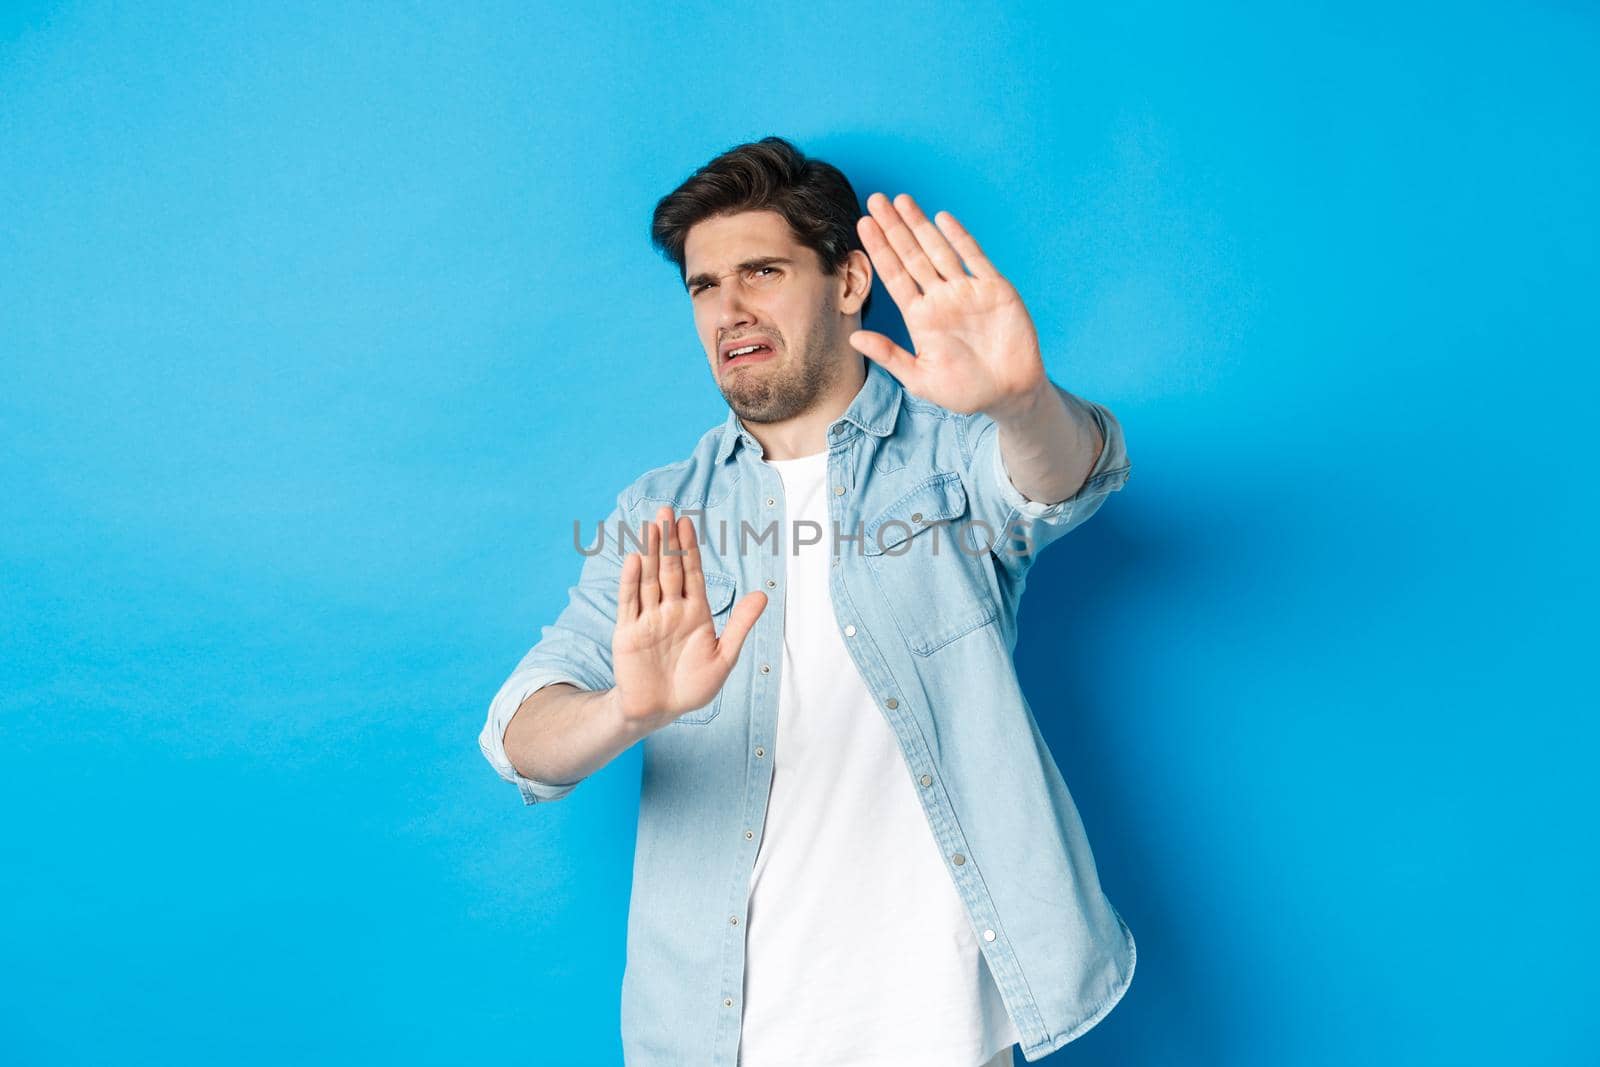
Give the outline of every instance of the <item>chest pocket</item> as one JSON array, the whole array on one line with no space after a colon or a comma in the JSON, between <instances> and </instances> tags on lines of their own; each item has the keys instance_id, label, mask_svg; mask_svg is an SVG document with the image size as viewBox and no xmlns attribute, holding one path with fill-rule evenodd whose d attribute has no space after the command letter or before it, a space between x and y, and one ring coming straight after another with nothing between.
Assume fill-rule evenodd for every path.
<instances>
[{"instance_id":1,"label":"chest pocket","mask_svg":"<svg viewBox=\"0 0 1600 1067\"><path fill-rule=\"evenodd\" d=\"M730 616L737 583L733 577L713 571L703 571L706 593L715 631L720 636ZM672 725L682 724L693 725L708 723L719 714L724 692L733 679L731 673L728 681L711 702L702 707L690 710L672 720Z\"/></svg>"},{"instance_id":2,"label":"chest pocket","mask_svg":"<svg viewBox=\"0 0 1600 1067\"><path fill-rule=\"evenodd\" d=\"M866 523L864 551L872 575L889 606L910 650L926 656L952 641L997 619L998 609L984 572L987 550L981 546L983 527L967 530L968 500L957 471L936 473L900 497Z\"/></svg>"}]
</instances>

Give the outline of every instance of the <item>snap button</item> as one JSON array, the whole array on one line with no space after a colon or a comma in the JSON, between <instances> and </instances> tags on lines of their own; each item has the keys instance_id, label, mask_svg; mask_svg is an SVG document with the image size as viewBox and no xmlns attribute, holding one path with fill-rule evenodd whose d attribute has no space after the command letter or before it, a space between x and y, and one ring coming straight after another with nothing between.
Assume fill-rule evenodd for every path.
<instances>
[{"instance_id":1,"label":"snap button","mask_svg":"<svg viewBox=\"0 0 1600 1067\"><path fill-rule=\"evenodd\" d=\"M766 588L775 588L776 583L774 579L769 578L765 582Z\"/></svg>"},{"instance_id":2,"label":"snap button","mask_svg":"<svg viewBox=\"0 0 1600 1067\"><path fill-rule=\"evenodd\" d=\"M766 674L770 673L770 665L766 664L760 664L760 671L762 674Z\"/></svg>"},{"instance_id":3,"label":"snap button","mask_svg":"<svg viewBox=\"0 0 1600 1067\"><path fill-rule=\"evenodd\" d=\"M837 484L834 488L834 494L837 496L842 496L845 492L845 488L842 486L837 486Z\"/></svg>"},{"instance_id":4,"label":"snap button","mask_svg":"<svg viewBox=\"0 0 1600 1067\"><path fill-rule=\"evenodd\" d=\"M898 707L898 702L896 698L891 697L886 700L886 706L890 709L894 709Z\"/></svg>"},{"instance_id":5,"label":"snap button","mask_svg":"<svg viewBox=\"0 0 1600 1067\"><path fill-rule=\"evenodd\" d=\"M729 916L729 921L731 925L738 925L738 919L737 915Z\"/></svg>"},{"instance_id":6,"label":"snap button","mask_svg":"<svg viewBox=\"0 0 1600 1067\"><path fill-rule=\"evenodd\" d=\"M845 625L843 633L848 637L854 637L857 631L854 625Z\"/></svg>"},{"instance_id":7,"label":"snap button","mask_svg":"<svg viewBox=\"0 0 1600 1067\"><path fill-rule=\"evenodd\" d=\"M747 840L753 839L753 831L746 830L744 835Z\"/></svg>"},{"instance_id":8,"label":"snap button","mask_svg":"<svg viewBox=\"0 0 1600 1067\"><path fill-rule=\"evenodd\" d=\"M733 1002L730 998L726 998L722 1001L725 1007L732 1007Z\"/></svg>"},{"instance_id":9,"label":"snap button","mask_svg":"<svg viewBox=\"0 0 1600 1067\"><path fill-rule=\"evenodd\" d=\"M931 786L933 780L930 775L925 774L921 776L920 781L924 787Z\"/></svg>"},{"instance_id":10,"label":"snap button","mask_svg":"<svg viewBox=\"0 0 1600 1067\"><path fill-rule=\"evenodd\" d=\"M918 512L914 512L911 516L911 522L922 522L922 513Z\"/></svg>"},{"instance_id":11,"label":"snap button","mask_svg":"<svg viewBox=\"0 0 1600 1067\"><path fill-rule=\"evenodd\" d=\"M754 752L757 758L763 757L765 752L764 747L759 747L759 746L755 748Z\"/></svg>"},{"instance_id":12,"label":"snap button","mask_svg":"<svg viewBox=\"0 0 1600 1067\"><path fill-rule=\"evenodd\" d=\"M953 863L958 866L965 864L965 857L960 853L955 853L952 857Z\"/></svg>"},{"instance_id":13,"label":"snap button","mask_svg":"<svg viewBox=\"0 0 1600 1067\"><path fill-rule=\"evenodd\" d=\"M766 500L766 506L771 507L775 506L775 498L769 497Z\"/></svg>"},{"instance_id":14,"label":"snap button","mask_svg":"<svg viewBox=\"0 0 1600 1067\"><path fill-rule=\"evenodd\" d=\"M992 942L995 940L996 936L995 932L991 929L987 929L983 931L983 936L986 941Z\"/></svg>"}]
</instances>

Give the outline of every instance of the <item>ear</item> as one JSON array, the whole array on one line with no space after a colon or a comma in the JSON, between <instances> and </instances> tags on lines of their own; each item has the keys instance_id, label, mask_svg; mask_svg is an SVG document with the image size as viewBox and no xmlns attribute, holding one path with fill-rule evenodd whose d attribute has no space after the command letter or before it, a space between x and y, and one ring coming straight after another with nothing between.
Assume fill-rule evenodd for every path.
<instances>
[{"instance_id":1,"label":"ear","mask_svg":"<svg viewBox=\"0 0 1600 1067\"><path fill-rule=\"evenodd\" d=\"M862 249L851 250L836 276L842 289L838 305L841 314L848 315L859 312L870 292L873 274L869 257Z\"/></svg>"}]
</instances>

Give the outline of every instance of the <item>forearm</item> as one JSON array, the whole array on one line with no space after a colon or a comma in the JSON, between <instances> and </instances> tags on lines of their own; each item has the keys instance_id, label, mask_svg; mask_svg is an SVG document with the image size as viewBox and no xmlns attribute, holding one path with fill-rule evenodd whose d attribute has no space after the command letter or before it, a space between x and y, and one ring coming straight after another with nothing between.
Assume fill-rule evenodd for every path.
<instances>
[{"instance_id":1,"label":"forearm","mask_svg":"<svg viewBox=\"0 0 1600 1067\"><path fill-rule=\"evenodd\" d=\"M554 683L543 687L523 701L506 728L503 740L505 751L514 768L526 778L554 785L574 783L600 769L646 734L626 723L615 701L613 689L590 692L565 683Z\"/></svg>"},{"instance_id":2,"label":"forearm","mask_svg":"<svg viewBox=\"0 0 1600 1067\"><path fill-rule=\"evenodd\" d=\"M1044 387L1026 403L995 417L1002 459L1014 487L1028 499L1049 505L1069 498L1080 490L1098 461L1104 443L1092 416L1078 404L1069 403L1058 387L1046 380Z\"/></svg>"}]
</instances>

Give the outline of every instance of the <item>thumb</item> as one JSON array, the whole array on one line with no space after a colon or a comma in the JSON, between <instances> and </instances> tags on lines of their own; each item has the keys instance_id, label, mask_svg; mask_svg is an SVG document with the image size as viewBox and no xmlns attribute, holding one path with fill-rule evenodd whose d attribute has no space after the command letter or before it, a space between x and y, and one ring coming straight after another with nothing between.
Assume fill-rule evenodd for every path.
<instances>
[{"instance_id":1,"label":"thumb","mask_svg":"<svg viewBox=\"0 0 1600 1067\"><path fill-rule=\"evenodd\" d=\"M719 638L718 656L726 661L727 668L731 670L738 657L748 633L764 610L768 601L765 593L757 591L745 596L736 603Z\"/></svg>"},{"instance_id":2,"label":"thumb","mask_svg":"<svg viewBox=\"0 0 1600 1067\"><path fill-rule=\"evenodd\" d=\"M910 380L916 378L916 358L884 334L872 331L858 330L850 334L849 343L855 349L882 366L904 384L910 387Z\"/></svg>"}]
</instances>

